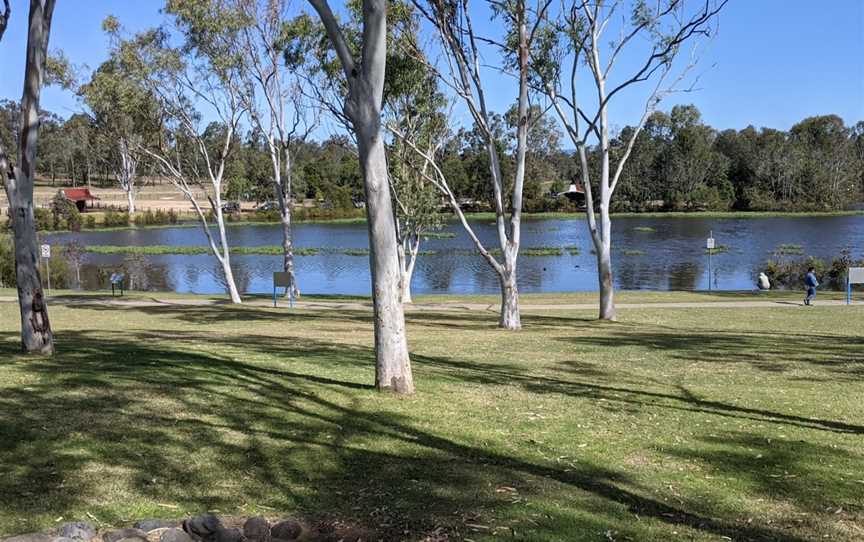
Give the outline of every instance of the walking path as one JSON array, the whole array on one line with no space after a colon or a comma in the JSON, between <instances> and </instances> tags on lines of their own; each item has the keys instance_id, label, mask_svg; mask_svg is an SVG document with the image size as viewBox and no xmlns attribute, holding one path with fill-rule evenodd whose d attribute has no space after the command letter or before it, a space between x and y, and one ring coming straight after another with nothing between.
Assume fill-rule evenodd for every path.
<instances>
[{"instance_id":1,"label":"walking path","mask_svg":"<svg viewBox=\"0 0 864 542\"><path fill-rule=\"evenodd\" d=\"M63 296L49 299L50 304L73 305L96 304L121 307L196 306L205 306L228 305L228 301L204 298L132 298L89 296ZM763 308L802 307L804 302L788 299L772 300L711 301L697 302L660 302L638 303L616 303L616 309L672 308ZM443 302L439 303L416 303L406 306L407 312L438 311L487 311L498 312L500 306L496 303L456 302ZM371 308L371 302L349 301L313 301L297 301L294 306L300 309L351 310L366 310ZM522 311L588 310L598 310L598 305L593 303L535 304L529 302L519 304ZM261 307L272 307L272 301L260 298L256 298L244 302L244 306ZM835 306L846 305L844 300L822 300L815 303L819 306ZM0 296L0 303L17 302L17 298L13 296ZM288 308L288 301L279 299L279 308Z\"/></svg>"}]
</instances>

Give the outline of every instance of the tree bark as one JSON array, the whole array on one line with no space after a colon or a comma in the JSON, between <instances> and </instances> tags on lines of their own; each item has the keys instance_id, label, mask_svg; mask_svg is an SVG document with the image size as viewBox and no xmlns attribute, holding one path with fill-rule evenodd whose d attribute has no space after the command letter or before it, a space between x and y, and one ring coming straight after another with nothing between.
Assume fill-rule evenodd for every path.
<instances>
[{"instance_id":1,"label":"tree bark","mask_svg":"<svg viewBox=\"0 0 864 542\"><path fill-rule=\"evenodd\" d=\"M15 250L15 268L21 320L21 340L23 352L51 355L54 351L53 335L49 322L46 299L42 288L33 204L33 186L35 174L39 120L39 100L44 77L44 68L55 0L31 0L26 57L24 85L20 113L20 130L18 144L18 166L10 166L5 151L0 146L0 177L3 181L12 215L12 222Z\"/></svg>"},{"instance_id":2,"label":"tree bark","mask_svg":"<svg viewBox=\"0 0 864 542\"><path fill-rule=\"evenodd\" d=\"M614 289L613 274L611 256L611 246L607 243L603 243L602 247L597 256L598 274L600 293L599 319L613 321L617 320L616 308L614 301Z\"/></svg>"},{"instance_id":3,"label":"tree bark","mask_svg":"<svg viewBox=\"0 0 864 542\"><path fill-rule=\"evenodd\" d=\"M371 271L375 329L376 367L376 385L377 389L406 394L414 393L413 378L408 350L403 307L400 297L402 283L397 254L397 243L384 146L378 117L374 116L367 122L360 122L357 130L359 155L365 181L364 185L367 203L367 219L370 241L370 267Z\"/></svg>"},{"instance_id":4,"label":"tree bark","mask_svg":"<svg viewBox=\"0 0 864 542\"><path fill-rule=\"evenodd\" d=\"M521 318L519 306L519 297L515 270L508 267L504 271L499 277L501 288L501 308L499 322L499 327L508 330L517 330L521 329Z\"/></svg>"},{"instance_id":5,"label":"tree bark","mask_svg":"<svg viewBox=\"0 0 864 542\"><path fill-rule=\"evenodd\" d=\"M367 219L370 241L370 266L372 285L376 363L376 389L409 395L415 391L408 350L403 306L400 300L400 268L398 260L395 216L393 211L381 123L381 113L386 62L386 0L363 0L363 31L360 63L355 61L335 16L325 0L309 0L319 15L342 66L348 85L348 95L344 104L344 111L351 122L357 138L359 160L364 179Z\"/></svg>"},{"instance_id":6,"label":"tree bark","mask_svg":"<svg viewBox=\"0 0 864 542\"><path fill-rule=\"evenodd\" d=\"M289 284L288 293L295 298L299 297L300 293L296 279L294 264L291 208L290 199L280 206L280 210L283 239L282 245L283 251L283 270L288 274L289 280Z\"/></svg>"},{"instance_id":7,"label":"tree bark","mask_svg":"<svg viewBox=\"0 0 864 542\"><path fill-rule=\"evenodd\" d=\"M52 354L54 350L53 335L50 325L39 265L39 257L32 199L32 185L29 198L26 194L14 194L7 192L13 212L12 222L15 245L15 269L21 321L21 339L23 351L29 353ZM15 168L16 173L20 170Z\"/></svg>"},{"instance_id":8,"label":"tree bark","mask_svg":"<svg viewBox=\"0 0 864 542\"><path fill-rule=\"evenodd\" d=\"M130 188L126 190L127 202L127 209L131 220L131 216L136 212L134 195L133 191L130 186Z\"/></svg>"}]
</instances>

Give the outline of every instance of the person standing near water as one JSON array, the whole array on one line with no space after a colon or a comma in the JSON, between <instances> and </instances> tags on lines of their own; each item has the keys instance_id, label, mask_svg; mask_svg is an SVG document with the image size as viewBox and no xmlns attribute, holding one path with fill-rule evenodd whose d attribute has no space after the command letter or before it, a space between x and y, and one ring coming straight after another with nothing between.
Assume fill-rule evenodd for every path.
<instances>
[{"instance_id":1,"label":"person standing near water","mask_svg":"<svg viewBox=\"0 0 864 542\"><path fill-rule=\"evenodd\" d=\"M809 267L806 275L805 276L805 284L807 293L804 301L805 305L812 305L812 301L815 299L816 293L816 288L820 285L816 277L814 267Z\"/></svg>"}]
</instances>

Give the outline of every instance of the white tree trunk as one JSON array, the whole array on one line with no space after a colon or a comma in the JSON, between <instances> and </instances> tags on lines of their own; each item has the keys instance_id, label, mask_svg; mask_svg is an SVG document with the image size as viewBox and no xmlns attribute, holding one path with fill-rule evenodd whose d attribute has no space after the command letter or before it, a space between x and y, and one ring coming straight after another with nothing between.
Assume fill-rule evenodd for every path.
<instances>
[{"instance_id":1,"label":"white tree trunk","mask_svg":"<svg viewBox=\"0 0 864 542\"><path fill-rule=\"evenodd\" d=\"M16 190L14 194L7 190L12 214L12 222L14 238L16 279L21 321L21 339L23 351L30 353L52 354L54 350L53 337L48 316L46 299L44 294L39 266L40 262L32 201L32 185L29 197L26 190ZM19 169L15 167L15 174L19 173Z\"/></svg>"},{"instance_id":2,"label":"white tree trunk","mask_svg":"<svg viewBox=\"0 0 864 542\"><path fill-rule=\"evenodd\" d=\"M226 284L227 291L233 303L238 304L242 303L242 301L237 288L230 262L230 256L226 255L222 258L220 258L223 274Z\"/></svg>"},{"instance_id":3,"label":"white tree trunk","mask_svg":"<svg viewBox=\"0 0 864 542\"><path fill-rule=\"evenodd\" d=\"M33 205L33 194L39 121L39 101L55 0L32 0L30 8L24 87L21 104L20 129L18 144L18 166L10 167L5 151L0 146L0 176L5 188L11 213L15 252L16 279L21 321L21 341L23 351L29 353L54 354L54 344L39 269L39 257Z\"/></svg>"},{"instance_id":4,"label":"white tree trunk","mask_svg":"<svg viewBox=\"0 0 864 542\"><path fill-rule=\"evenodd\" d=\"M413 303L411 288L411 283L419 251L420 237L418 234L408 248L407 253L404 244L399 243L399 259L401 278L401 300L403 304L409 304Z\"/></svg>"},{"instance_id":5,"label":"white tree trunk","mask_svg":"<svg viewBox=\"0 0 864 542\"><path fill-rule=\"evenodd\" d=\"M286 202L286 205L280 210L283 239L282 245L283 251L283 266L284 272L288 273L289 281L289 294L296 298L301 294L297 285L294 263L292 228L290 202Z\"/></svg>"},{"instance_id":6,"label":"white tree trunk","mask_svg":"<svg viewBox=\"0 0 864 542\"><path fill-rule=\"evenodd\" d=\"M219 235L219 246L217 249L211 238L211 246L218 257L222 265L223 273L226 284L226 289L233 304L241 304L242 300L239 294L230 264L230 248L227 238L227 232L223 213L221 208L222 204L220 195L221 187L221 172L218 182L213 182L216 193L214 214L216 218Z\"/></svg>"},{"instance_id":7,"label":"white tree trunk","mask_svg":"<svg viewBox=\"0 0 864 542\"><path fill-rule=\"evenodd\" d=\"M130 216L136 212L135 205L135 200L134 193L131 186L126 189L127 203L127 209Z\"/></svg>"},{"instance_id":8,"label":"white tree trunk","mask_svg":"<svg viewBox=\"0 0 864 542\"><path fill-rule=\"evenodd\" d=\"M501 308L499 322L499 327L508 330L517 330L521 329L521 318L519 306L519 297L515 269L505 268L504 272L499 277L501 288Z\"/></svg>"},{"instance_id":9,"label":"white tree trunk","mask_svg":"<svg viewBox=\"0 0 864 542\"><path fill-rule=\"evenodd\" d=\"M383 95L387 43L386 0L363 0L363 36L360 62L355 60L335 16L325 0L310 0L321 20L340 61L348 84L348 95L344 103L344 112L351 121L357 141L360 166L363 174L368 228L369 232L376 361L376 388L406 395L415 392L408 349L403 306L400 299L401 276L397 250L398 243L380 118Z\"/></svg>"},{"instance_id":10,"label":"white tree trunk","mask_svg":"<svg viewBox=\"0 0 864 542\"><path fill-rule=\"evenodd\" d=\"M367 202L367 219L370 241L370 258L375 328L376 364L376 385L378 389L404 393L413 393L414 387L408 350L403 307L400 297L402 278L400 271L397 252L397 243L384 147L380 129L376 118L371 129L358 130L358 148L365 181L365 190Z\"/></svg>"}]
</instances>

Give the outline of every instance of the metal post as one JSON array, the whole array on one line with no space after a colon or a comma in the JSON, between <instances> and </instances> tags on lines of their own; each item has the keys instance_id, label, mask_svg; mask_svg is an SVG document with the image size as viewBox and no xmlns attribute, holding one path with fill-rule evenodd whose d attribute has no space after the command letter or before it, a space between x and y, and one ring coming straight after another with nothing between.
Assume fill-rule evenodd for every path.
<instances>
[{"instance_id":1,"label":"metal post","mask_svg":"<svg viewBox=\"0 0 864 542\"><path fill-rule=\"evenodd\" d=\"M713 247L708 248L708 288L709 292L712 291L712 257ZM713 239L713 229L709 233L709 238Z\"/></svg>"},{"instance_id":2,"label":"metal post","mask_svg":"<svg viewBox=\"0 0 864 542\"><path fill-rule=\"evenodd\" d=\"M47 285L48 295L52 294L51 293L50 269L49 260L44 258L43 258L45 264L47 281Z\"/></svg>"},{"instance_id":3,"label":"metal post","mask_svg":"<svg viewBox=\"0 0 864 542\"><path fill-rule=\"evenodd\" d=\"M273 291L273 307L276 308L277 308L277 288L274 282Z\"/></svg>"},{"instance_id":4,"label":"metal post","mask_svg":"<svg viewBox=\"0 0 864 542\"><path fill-rule=\"evenodd\" d=\"M851 305L852 290L851 277L849 272L847 269L847 305Z\"/></svg>"}]
</instances>

